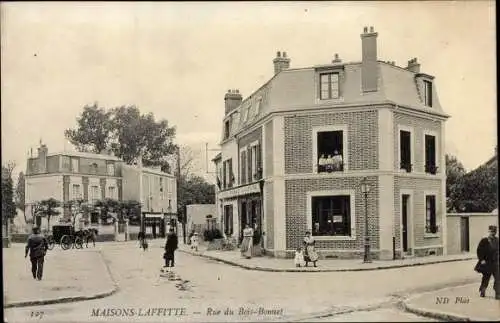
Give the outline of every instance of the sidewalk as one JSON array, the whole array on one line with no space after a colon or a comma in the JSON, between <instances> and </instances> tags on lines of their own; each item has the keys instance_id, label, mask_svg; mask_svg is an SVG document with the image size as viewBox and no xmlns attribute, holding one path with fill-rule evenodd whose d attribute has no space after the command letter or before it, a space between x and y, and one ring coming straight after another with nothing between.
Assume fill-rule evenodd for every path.
<instances>
[{"instance_id":1,"label":"sidewalk","mask_svg":"<svg viewBox=\"0 0 500 323\"><path fill-rule=\"evenodd\" d=\"M447 321L500 321L500 300L495 300L491 282L485 298L479 297L478 289L480 278L476 284L449 288L418 295L411 298L404 302L404 306L407 311L420 315Z\"/></svg>"},{"instance_id":2,"label":"sidewalk","mask_svg":"<svg viewBox=\"0 0 500 323\"><path fill-rule=\"evenodd\" d=\"M24 244L12 244L10 248L3 248L4 290L4 307L21 307L33 305L41 305L101 298L111 295L117 291L117 286L112 279L111 275L98 249L62 250L56 247L45 256L43 279L40 281L32 279L31 264L28 257L24 259Z\"/></svg>"},{"instance_id":3,"label":"sidewalk","mask_svg":"<svg viewBox=\"0 0 500 323\"><path fill-rule=\"evenodd\" d=\"M179 243L179 251L232 265L251 270L278 272L331 272L354 271L366 271L406 267L425 265L447 262L460 261L475 259L475 255L471 253L465 254L442 256L417 257L400 260L375 260L371 263L363 263L362 259L320 259L317 263L318 267L314 268L311 263L309 267L295 267L292 259L286 259L270 257L255 257L251 259L246 259L241 257L239 250L231 251L207 251L205 246L200 246L198 253L192 250L191 251L190 246Z\"/></svg>"}]
</instances>

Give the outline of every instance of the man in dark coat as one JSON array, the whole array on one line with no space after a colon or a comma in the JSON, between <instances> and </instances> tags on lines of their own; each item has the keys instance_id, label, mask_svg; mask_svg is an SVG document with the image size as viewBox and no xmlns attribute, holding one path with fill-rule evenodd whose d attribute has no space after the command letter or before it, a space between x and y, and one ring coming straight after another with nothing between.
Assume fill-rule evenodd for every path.
<instances>
[{"instance_id":1,"label":"man in dark coat","mask_svg":"<svg viewBox=\"0 0 500 323\"><path fill-rule=\"evenodd\" d=\"M48 248L48 242L46 238L41 234L38 227L33 227L33 233L28 237L27 244L25 250L25 259L29 251L32 268L32 274L34 279L41 280L43 275L43 269L44 259L46 252Z\"/></svg>"},{"instance_id":2,"label":"man in dark coat","mask_svg":"<svg viewBox=\"0 0 500 323\"><path fill-rule=\"evenodd\" d=\"M482 239L478 244L477 251L478 262L476 266L476 271L480 272L483 276L479 290L481 297L485 297L485 292L489 283L490 278L493 274L494 280L493 288L495 291L495 298L500 300L499 263L499 240L496 236L497 231L497 227L492 225L493 226L489 226L489 236Z\"/></svg>"},{"instance_id":3,"label":"man in dark coat","mask_svg":"<svg viewBox=\"0 0 500 323\"><path fill-rule=\"evenodd\" d=\"M167 236L167 240L166 240L164 257L165 261L165 267L169 268L170 267L174 267L174 255L175 251L178 247L178 238L176 234L175 233L173 228L170 228L170 230Z\"/></svg>"}]
</instances>

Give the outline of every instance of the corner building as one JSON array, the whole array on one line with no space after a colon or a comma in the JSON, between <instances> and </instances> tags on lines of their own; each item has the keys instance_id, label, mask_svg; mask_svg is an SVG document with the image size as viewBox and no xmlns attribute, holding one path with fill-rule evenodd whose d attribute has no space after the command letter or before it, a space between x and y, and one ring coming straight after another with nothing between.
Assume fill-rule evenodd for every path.
<instances>
[{"instance_id":1,"label":"corner building","mask_svg":"<svg viewBox=\"0 0 500 323\"><path fill-rule=\"evenodd\" d=\"M444 124L449 116L445 114L438 99L434 77L421 71L417 59L410 59L406 67L396 66L394 62L379 61L377 55L377 32L365 27L361 36L362 47L361 62L343 62L336 54L331 64L302 68L290 68L290 59L285 52L278 52L274 62L275 76L244 100L238 90L229 90L225 96L225 111L220 154L214 159L218 173L217 206L225 234L241 240L244 224L251 224L263 238L262 244L267 253L279 257L292 257L295 249L300 246L305 232L312 231L318 251L325 257L340 258L362 258L365 237L365 210L368 217L368 232L373 259L389 259L402 257L446 254L446 222ZM341 155L340 165L325 170L325 159ZM364 178L370 186L366 202L360 186Z\"/></svg>"}]
</instances>

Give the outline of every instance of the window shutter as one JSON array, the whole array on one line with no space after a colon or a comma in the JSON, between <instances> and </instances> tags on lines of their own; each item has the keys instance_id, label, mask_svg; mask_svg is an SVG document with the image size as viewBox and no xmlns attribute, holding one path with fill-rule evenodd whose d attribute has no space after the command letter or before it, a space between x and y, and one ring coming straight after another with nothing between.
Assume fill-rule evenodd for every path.
<instances>
[{"instance_id":1,"label":"window shutter","mask_svg":"<svg viewBox=\"0 0 500 323\"><path fill-rule=\"evenodd\" d=\"M248 160L247 166L248 172L248 183L251 183L253 179L252 168L252 151L251 147L248 151L248 156L247 160Z\"/></svg>"},{"instance_id":2,"label":"window shutter","mask_svg":"<svg viewBox=\"0 0 500 323\"><path fill-rule=\"evenodd\" d=\"M261 155L261 148L260 144L256 146L256 171L260 173L260 179L261 178L263 178L262 164ZM259 171L260 169L260 172Z\"/></svg>"},{"instance_id":3,"label":"window shutter","mask_svg":"<svg viewBox=\"0 0 500 323\"><path fill-rule=\"evenodd\" d=\"M241 154L241 172L240 176L241 180L240 179L241 184L245 184L246 182L246 151L242 151Z\"/></svg>"}]
</instances>

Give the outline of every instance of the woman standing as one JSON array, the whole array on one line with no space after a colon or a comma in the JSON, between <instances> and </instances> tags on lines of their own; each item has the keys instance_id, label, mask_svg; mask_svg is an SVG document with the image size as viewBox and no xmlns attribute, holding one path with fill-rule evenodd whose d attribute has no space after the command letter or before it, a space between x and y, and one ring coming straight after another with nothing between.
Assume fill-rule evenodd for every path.
<instances>
[{"instance_id":1,"label":"woman standing","mask_svg":"<svg viewBox=\"0 0 500 323\"><path fill-rule=\"evenodd\" d=\"M245 228L243 231L243 239L241 245L241 254L248 259L250 259L252 255L253 239L254 232L252 228L247 224L246 223Z\"/></svg>"},{"instance_id":2,"label":"woman standing","mask_svg":"<svg viewBox=\"0 0 500 323\"><path fill-rule=\"evenodd\" d=\"M316 267L317 267L316 263L318 259L318 255L315 249L315 241L311 234L311 232L307 231L303 240L304 247L305 251L304 258L306 265L305 263L306 268L308 266L308 262L313 262L315 268Z\"/></svg>"}]
</instances>

